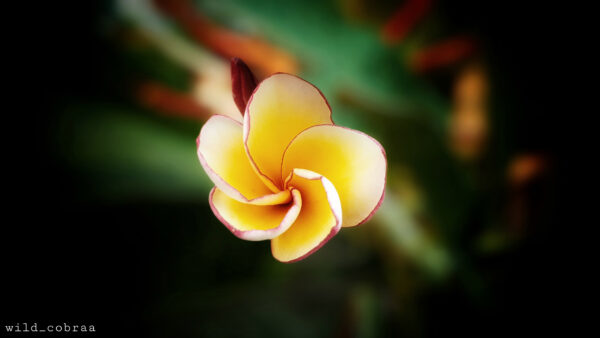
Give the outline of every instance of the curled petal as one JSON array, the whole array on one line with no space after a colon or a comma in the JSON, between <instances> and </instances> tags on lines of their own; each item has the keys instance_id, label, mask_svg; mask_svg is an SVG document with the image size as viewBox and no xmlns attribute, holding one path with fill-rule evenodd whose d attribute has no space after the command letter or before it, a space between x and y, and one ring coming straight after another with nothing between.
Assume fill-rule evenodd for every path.
<instances>
[{"instance_id":1,"label":"curled petal","mask_svg":"<svg viewBox=\"0 0 600 338\"><path fill-rule=\"evenodd\" d=\"M282 166L282 173L288 173L299 167L317 172L328 178L333 184L340 197L344 218L343 227L349 227L363 223L369 219L380 205L383 199L386 177L386 158L384 149L376 140L361 132L338 126L323 125L309 128L300 133L290 143L284 155Z\"/></svg>"},{"instance_id":2,"label":"curled petal","mask_svg":"<svg viewBox=\"0 0 600 338\"><path fill-rule=\"evenodd\" d=\"M219 189L232 198L241 202L259 204L276 204L288 202L291 198L289 191L279 191L274 193L258 178L249 162L242 143L242 125L231 118L219 115L214 115L204 125L197 140L197 153L201 164L209 177Z\"/></svg>"},{"instance_id":3,"label":"curled petal","mask_svg":"<svg viewBox=\"0 0 600 338\"><path fill-rule=\"evenodd\" d=\"M247 103L257 84L256 79L249 68L241 59L235 57L231 59L231 69L232 91L234 101L241 113L244 114Z\"/></svg>"},{"instance_id":4,"label":"curled petal","mask_svg":"<svg viewBox=\"0 0 600 338\"><path fill-rule=\"evenodd\" d=\"M309 83L293 75L278 73L267 78L260 83L247 104L244 119L244 143L249 157L256 171L266 184L274 191L278 191L283 185L281 174L281 160L287 144L301 131L311 126L323 124L333 124L331 117L331 110L327 102L319 90Z\"/></svg>"},{"instance_id":5,"label":"curled petal","mask_svg":"<svg viewBox=\"0 0 600 338\"><path fill-rule=\"evenodd\" d=\"M256 241L270 239L278 236L286 231L293 224L300 212L302 205L302 200L298 190L291 190L292 202L288 204L261 206L239 202L230 198L216 187L210 192L209 201L212 210L219 220L236 236L242 239Z\"/></svg>"},{"instance_id":6,"label":"curled petal","mask_svg":"<svg viewBox=\"0 0 600 338\"><path fill-rule=\"evenodd\" d=\"M272 239L271 244L273 256L278 260L284 262L291 262L300 260L315 252L339 231L342 223L342 211L339 197L335 188L329 180L321 175L308 170L300 169L294 169L293 173L288 180L289 186L300 191L303 202L301 211L293 225L281 235Z\"/></svg>"}]
</instances>

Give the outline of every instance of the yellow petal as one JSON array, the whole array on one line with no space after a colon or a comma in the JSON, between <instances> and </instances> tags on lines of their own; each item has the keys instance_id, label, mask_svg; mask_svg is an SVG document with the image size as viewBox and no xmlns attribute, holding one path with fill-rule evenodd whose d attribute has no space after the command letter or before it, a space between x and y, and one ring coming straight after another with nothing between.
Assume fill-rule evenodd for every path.
<instances>
[{"instance_id":1,"label":"yellow petal","mask_svg":"<svg viewBox=\"0 0 600 338\"><path fill-rule=\"evenodd\" d=\"M331 110L327 102L319 90L309 83L293 75L280 73L271 76L261 82L250 99L248 103L244 117L244 140L247 152L256 171L263 180L274 192L279 190L282 186L281 167L282 155L289 142L301 131L311 126L323 124L333 124L331 117Z\"/></svg>"},{"instance_id":2,"label":"yellow petal","mask_svg":"<svg viewBox=\"0 0 600 338\"><path fill-rule=\"evenodd\" d=\"M386 158L384 149L376 140L361 132L338 126L316 126L307 129L299 134L290 144L284 155L282 170L284 174L289 173L295 168L302 168L314 171L328 178L334 185L340 197L344 218L343 227L359 225L369 219L382 202L386 179Z\"/></svg>"},{"instance_id":3,"label":"yellow petal","mask_svg":"<svg viewBox=\"0 0 600 338\"><path fill-rule=\"evenodd\" d=\"M295 169L289 180L289 186L300 191L302 198L302 208L294 224L285 232L271 241L272 254L278 260L284 262L291 262L300 260L315 252L340 230L342 219L342 211L339 198L335 188L329 180L321 175L308 170L300 169Z\"/></svg>"},{"instance_id":4,"label":"yellow petal","mask_svg":"<svg viewBox=\"0 0 600 338\"><path fill-rule=\"evenodd\" d=\"M218 219L236 236L246 240L257 241L270 239L278 236L287 230L293 224L300 212L302 205L302 200L298 190L292 190L293 201L288 204L270 205L262 206L244 203L239 202L229 197L216 187L210 192L209 201L211 208Z\"/></svg>"},{"instance_id":5,"label":"yellow petal","mask_svg":"<svg viewBox=\"0 0 600 338\"><path fill-rule=\"evenodd\" d=\"M259 179L251 165L245 152L242 137L242 124L226 116L214 115L203 126L197 140L197 153L201 164L209 177L219 189L230 197L242 202L263 205L275 204L288 202L291 198L289 191L285 190L274 193Z\"/></svg>"}]
</instances>

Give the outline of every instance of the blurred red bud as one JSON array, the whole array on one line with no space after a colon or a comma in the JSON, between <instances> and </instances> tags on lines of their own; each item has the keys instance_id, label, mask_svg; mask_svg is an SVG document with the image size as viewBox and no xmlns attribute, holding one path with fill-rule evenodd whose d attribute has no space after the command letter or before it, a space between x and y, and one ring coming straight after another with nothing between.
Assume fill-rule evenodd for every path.
<instances>
[{"instance_id":1,"label":"blurred red bud","mask_svg":"<svg viewBox=\"0 0 600 338\"><path fill-rule=\"evenodd\" d=\"M255 88L257 85L256 79L247 65L240 59L234 56L231 60L231 69L232 91L234 101L243 116L244 114L246 105Z\"/></svg>"}]
</instances>

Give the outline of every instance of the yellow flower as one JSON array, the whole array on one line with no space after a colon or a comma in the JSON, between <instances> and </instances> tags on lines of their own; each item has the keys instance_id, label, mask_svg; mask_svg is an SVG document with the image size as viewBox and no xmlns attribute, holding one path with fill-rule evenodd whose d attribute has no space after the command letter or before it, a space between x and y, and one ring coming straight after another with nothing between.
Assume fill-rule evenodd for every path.
<instances>
[{"instance_id":1,"label":"yellow flower","mask_svg":"<svg viewBox=\"0 0 600 338\"><path fill-rule=\"evenodd\" d=\"M271 240L272 255L279 261L288 262L301 260L317 250L337 233L341 227L352 227L365 222L372 216L383 200L386 177L386 159L384 149L376 140L361 132L335 125L331 118L331 109L321 92L311 84L295 76L278 72L262 81L247 102L242 123L226 116L214 115L204 125L197 140L197 151L200 162L215 186L210 193L209 201L214 214L236 237L251 241Z\"/></svg>"}]
</instances>

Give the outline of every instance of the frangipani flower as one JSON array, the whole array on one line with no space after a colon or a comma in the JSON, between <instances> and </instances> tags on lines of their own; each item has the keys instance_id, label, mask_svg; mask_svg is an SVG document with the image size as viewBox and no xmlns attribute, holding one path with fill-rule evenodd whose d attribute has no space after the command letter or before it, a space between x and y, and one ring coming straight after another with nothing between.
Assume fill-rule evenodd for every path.
<instances>
[{"instance_id":1,"label":"frangipani flower","mask_svg":"<svg viewBox=\"0 0 600 338\"><path fill-rule=\"evenodd\" d=\"M210 205L217 218L237 237L250 241L271 240L272 255L279 261L290 262L301 260L316 251L344 227L356 226L368 220L382 202L386 178L386 159L384 149L376 140L361 132L335 125L331 117L331 109L321 92L311 84L293 75L277 73L259 83L253 93L235 93L240 84L234 80L234 96L236 103L247 102L242 122L225 116L214 115L204 125L197 140L197 153L202 166L215 185L209 196ZM252 83L247 76L245 83Z\"/></svg>"}]
</instances>

